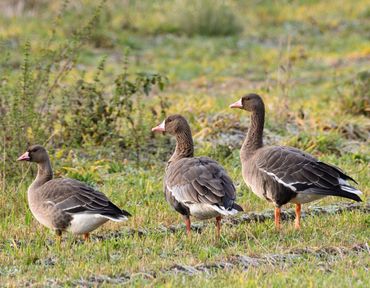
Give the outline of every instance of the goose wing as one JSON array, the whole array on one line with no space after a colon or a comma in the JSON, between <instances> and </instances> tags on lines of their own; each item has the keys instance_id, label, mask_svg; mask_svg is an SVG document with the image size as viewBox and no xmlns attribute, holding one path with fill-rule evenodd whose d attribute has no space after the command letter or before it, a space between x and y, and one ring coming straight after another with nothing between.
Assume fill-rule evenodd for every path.
<instances>
[{"instance_id":1,"label":"goose wing","mask_svg":"<svg viewBox=\"0 0 370 288\"><path fill-rule=\"evenodd\" d=\"M339 196L355 200L356 201L362 201L358 195L362 193L348 184L347 180L355 181L350 177L342 172L339 168L319 161L311 155L294 148L289 147L273 146L263 150L257 159L256 164L258 168L264 175L272 181L276 182L296 193L311 193L315 194Z\"/></svg>"},{"instance_id":2,"label":"goose wing","mask_svg":"<svg viewBox=\"0 0 370 288\"><path fill-rule=\"evenodd\" d=\"M113 220L117 221L125 219L126 217L131 215L128 212L119 208L115 205L101 192L89 186L82 182L73 179L63 178L61 179L54 179L44 184L40 192L44 201L52 204L56 207L69 214L85 213L94 214L99 214Z\"/></svg>"},{"instance_id":3,"label":"goose wing","mask_svg":"<svg viewBox=\"0 0 370 288\"><path fill-rule=\"evenodd\" d=\"M207 157L197 157L193 158L185 158L170 164L166 171L165 184L166 188L177 201L184 204L204 203L205 204L215 205L227 210L231 210L233 206L236 197L235 188L232 181L223 168L215 161Z\"/></svg>"}]
</instances>

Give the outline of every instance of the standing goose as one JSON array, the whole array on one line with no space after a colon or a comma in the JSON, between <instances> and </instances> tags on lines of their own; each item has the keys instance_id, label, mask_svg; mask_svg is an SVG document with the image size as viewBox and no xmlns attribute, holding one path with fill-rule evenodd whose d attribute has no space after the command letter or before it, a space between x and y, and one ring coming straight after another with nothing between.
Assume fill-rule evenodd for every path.
<instances>
[{"instance_id":1,"label":"standing goose","mask_svg":"<svg viewBox=\"0 0 370 288\"><path fill-rule=\"evenodd\" d=\"M350 185L346 180L356 181L344 173L338 168L328 164L319 161L311 155L297 149L291 147L275 146L263 146L263 134L265 110L263 101L259 95L255 94L250 94L243 97L238 101L230 105L230 108L239 108L251 112L251 124L240 152L242 168L242 174L245 182L256 195L271 202L275 205L275 225L278 230L280 227L280 218L281 206L289 202L296 204L296 211L295 228L299 230L300 224L301 204L307 203L328 196L337 196L351 199L357 201L361 201L361 197L357 196L363 193Z\"/></svg>"},{"instance_id":2,"label":"standing goose","mask_svg":"<svg viewBox=\"0 0 370 288\"><path fill-rule=\"evenodd\" d=\"M241 207L235 203L236 196L235 189L232 181L223 168L215 161L207 157L194 157L194 148L192 136L190 128L185 118L180 115L172 115L167 118L159 125L151 130L161 132L167 132L176 137L176 148L166 167L164 181L164 191L167 202L178 212L183 215L185 221L187 234L190 235L190 215L202 220L216 217L217 237L220 238L221 217L235 214L239 211L243 211Z\"/></svg>"},{"instance_id":3,"label":"standing goose","mask_svg":"<svg viewBox=\"0 0 370 288\"><path fill-rule=\"evenodd\" d=\"M60 237L63 231L69 231L75 234L83 234L84 240L89 240L89 233L97 228L109 220L120 222L120 221L127 220L127 216L132 216L126 211L122 210L115 205L101 192L96 190L77 180L65 178L53 179L53 173L48 154L44 147L40 145L33 145L25 153L18 158L18 161L26 161L38 163L38 172L36 178L28 189L28 201L30 209L35 218L43 225L56 231L57 236Z\"/></svg>"}]
</instances>

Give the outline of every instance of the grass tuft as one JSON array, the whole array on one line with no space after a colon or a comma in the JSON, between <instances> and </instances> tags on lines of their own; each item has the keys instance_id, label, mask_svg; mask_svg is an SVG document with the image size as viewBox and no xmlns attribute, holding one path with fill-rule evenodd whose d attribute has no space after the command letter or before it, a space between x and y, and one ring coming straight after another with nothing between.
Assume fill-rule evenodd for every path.
<instances>
[{"instance_id":1,"label":"grass tuft","mask_svg":"<svg viewBox=\"0 0 370 288\"><path fill-rule=\"evenodd\" d=\"M174 7L174 14L170 17L177 27L179 33L183 33L189 36L201 35L204 36L229 36L236 35L242 32L243 28L238 17L230 5L230 4L222 0L206 0L200 1L192 0L188 1L184 0L176 0Z\"/></svg>"}]
</instances>

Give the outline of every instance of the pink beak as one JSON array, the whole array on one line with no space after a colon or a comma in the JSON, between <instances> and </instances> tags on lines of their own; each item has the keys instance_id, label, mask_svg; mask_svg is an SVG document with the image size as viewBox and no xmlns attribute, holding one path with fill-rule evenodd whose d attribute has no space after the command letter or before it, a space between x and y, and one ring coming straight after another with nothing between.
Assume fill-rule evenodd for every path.
<instances>
[{"instance_id":1,"label":"pink beak","mask_svg":"<svg viewBox=\"0 0 370 288\"><path fill-rule=\"evenodd\" d=\"M233 103L228 107L232 108L242 108L243 107L242 103L242 99L238 100L237 102Z\"/></svg>"},{"instance_id":2,"label":"pink beak","mask_svg":"<svg viewBox=\"0 0 370 288\"><path fill-rule=\"evenodd\" d=\"M152 129L153 132L165 132L165 119L162 123L157 126L153 128Z\"/></svg>"},{"instance_id":3,"label":"pink beak","mask_svg":"<svg viewBox=\"0 0 370 288\"><path fill-rule=\"evenodd\" d=\"M29 161L30 159L29 153L28 151L26 152L20 156L17 160L18 161Z\"/></svg>"}]
</instances>

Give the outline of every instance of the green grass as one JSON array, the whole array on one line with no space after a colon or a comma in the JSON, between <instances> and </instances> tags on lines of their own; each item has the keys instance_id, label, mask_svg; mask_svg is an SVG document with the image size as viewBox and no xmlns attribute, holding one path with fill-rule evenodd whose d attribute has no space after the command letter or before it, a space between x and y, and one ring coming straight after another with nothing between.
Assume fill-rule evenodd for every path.
<instances>
[{"instance_id":1,"label":"green grass","mask_svg":"<svg viewBox=\"0 0 370 288\"><path fill-rule=\"evenodd\" d=\"M367 70L370 63L368 7L367 1L281 1L229 1L243 26L242 34L222 37L184 36L171 26L172 16L166 19L166 12L173 11L173 1L133 1L131 6L113 0L107 2L108 10L94 36L82 49L79 61L91 78L102 56L107 55L105 82L113 75L122 72L125 47L131 47L132 70L161 72L169 76L170 84L161 94L170 102L169 113L182 113L190 120L195 138L197 155L210 155L223 165L237 185L238 201L247 212L271 209L270 205L257 197L247 189L242 180L238 149L241 143L233 143L232 148L214 144L221 134L248 127L249 114L229 109L228 105L247 92L258 92L264 97L267 107L266 140L269 144L290 145L303 149L328 162L340 167L359 182L358 188L364 192L363 201L367 201L369 194L369 117L342 108L342 103L355 88L351 84L359 72ZM25 164L19 166L25 177L22 183L10 183L0 195L0 284L13 287L31 284L38 286L75 286L80 281L92 281L90 285L98 285L92 277L122 278L129 286L194 287L257 287L303 286L320 287L367 287L370 283L368 275L369 253L353 251L347 254L323 257L305 255L293 264L262 265L244 270L240 267L190 275L165 272L177 264L193 266L227 261L236 255L262 257L268 254L282 254L297 248L348 247L369 242L369 214L362 211L349 211L336 215L320 215L303 219L301 232L294 231L292 221L284 222L280 234L274 230L272 221L223 227L221 242L216 241L213 221L199 234L194 232L190 240L182 230L166 234L158 228L182 223L182 219L164 200L162 184L165 162L159 160L146 167L137 168L130 160L124 162L107 147L88 147L74 151L77 156L58 150L51 156L56 175L75 177L96 185L119 206L131 212L134 216L124 224L108 223L94 232L91 243L76 242L76 237L66 234L60 248L53 241L55 236L33 218L27 206L26 191L35 174L35 166L28 172ZM21 62L21 47L27 39L31 42L32 53L38 54L50 32L50 24L61 5L58 0L55 4L37 7L34 14L26 12L15 17L0 16L0 38L6 47L14 50L9 63L17 71ZM81 25L93 9L92 0L65 12L64 28L55 36L61 43L72 28ZM328 198L317 203L304 205L304 209L316 205L323 206L346 200ZM148 235L129 234L139 229L151 231ZM75 172L62 167L79 167ZM156 136L158 143L168 136ZM114 238L114 231L120 231L120 237ZM108 281L101 286L114 286ZM106 239L99 239L105 235L111 235Z\"/></svg>"}]
</instances>

